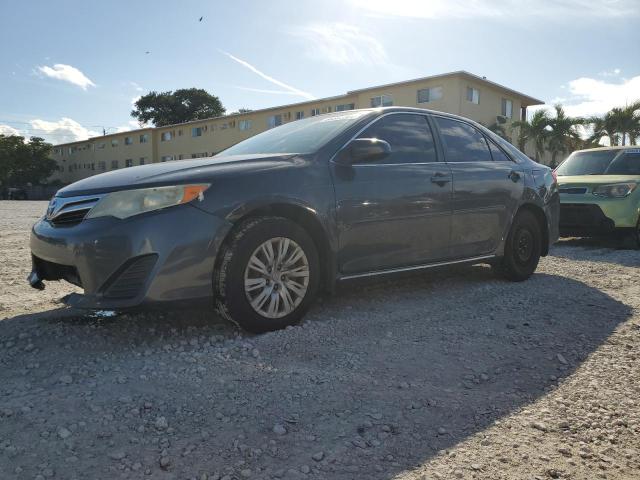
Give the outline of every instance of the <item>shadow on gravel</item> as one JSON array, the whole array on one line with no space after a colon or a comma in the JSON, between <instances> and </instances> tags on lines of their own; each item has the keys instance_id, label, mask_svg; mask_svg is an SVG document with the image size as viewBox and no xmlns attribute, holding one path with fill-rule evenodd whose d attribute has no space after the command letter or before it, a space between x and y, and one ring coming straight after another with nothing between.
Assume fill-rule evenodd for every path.
<instances>
[{"instance_id":1,"label":"shadow on gravel","mask_svg":"<svg viewBox=\"0 0 640 480\"><path fill-rule=\"evenodd\" d=\"M614 263L631 267L640 266L640 251L636 249L625 247L620 240L615 238L601 237L596 238L572 238L562 239L552 247L551 255L553 256L575 260L594 261L604 263ZM577 248L566 248L568 247L579 247Z\"/></svg>"},{"instance_id":2,"label":"shadow on gravel","mask_svg":"<svg viewBox=\"0 0 640 480\"><path fill-rule=\"evenodd\" d=\"M487 267L463 267L343 285L336 296L319 301L302 326L259 336L235 338L238 332L206 311L156 312L94 320L69 311L55 311L17 317L0 322L0 425L0 438L7 439L12 455L0 453L0 478L12 478L17 467L24 478L41 474L44 465L64 477L137 478L143 470L154 478L200 478L202 473L267 478L311 478L352 479L389 479L420 466L438 454L551 391L605 341L616 326L631 315L631 308L598 290L573 279L538 273L527 282L514 284L495 280ZM170 428L156 420L162 415ZM274 424L285 426L276 433ZM161 468L159 457L168 459Z\"/></svg>"}]
</instances>

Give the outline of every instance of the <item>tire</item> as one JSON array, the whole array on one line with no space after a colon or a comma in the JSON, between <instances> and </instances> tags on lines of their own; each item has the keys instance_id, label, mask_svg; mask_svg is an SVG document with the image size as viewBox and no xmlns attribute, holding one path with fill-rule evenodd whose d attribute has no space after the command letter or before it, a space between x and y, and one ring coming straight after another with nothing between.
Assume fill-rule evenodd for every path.
<instances>
[{"instance_id":1,"label":"tire","mask_svg":"<svg viewBox=\"0 0 640 480\"><path fill-rule=\"evenodd\" d=\"M505 244L504 256L491 266L498 275L511 281L518 282L526 280L535 272L541 255L542 237L541 229L538 220L533 213L525 210L518 213L513 222Z\"/></svg>"},{"instance_id":2,"label":"tire","mask_svg":"<svg viewBox=\"0 0 640 480\"><path fill-rule=\"evenodd\" d=\"M623 248L630 249L640 249L640 219L639 219L635 229L624 237L622 244Z\"/></svg>"},{"instance_id":3,"label":"tire","mask_svg":"<svg viewBox=\"0 0 640 480\"><path fill-rule=\"evenodd\" d=\"M260 333L281 329L299 322L312 304L318 292L320 281L320 267L317 247L307 231L290 220L280 217L260 217L246 220L235 228L221 250L218 265L214 274L214 292L216 300L216 308L221 315L249 332ZM286 248L284 255L277 252ZM289 265L294 257L299 257Z\"/></svg>"}]
</instances>

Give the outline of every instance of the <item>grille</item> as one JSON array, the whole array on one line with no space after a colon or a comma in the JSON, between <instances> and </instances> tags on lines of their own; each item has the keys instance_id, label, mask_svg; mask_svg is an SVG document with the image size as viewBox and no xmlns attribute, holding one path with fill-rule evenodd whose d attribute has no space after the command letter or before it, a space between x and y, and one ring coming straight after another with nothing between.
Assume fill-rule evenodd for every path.
<instances>
[{"instance_id":1,"label":"grille","mask_svg":"<svg viewBox=\"0 0 640 480\"><path fill-rule=\"evenodd\" d=\"M78 224L84 219L88 212L89 212L90 208L86 208L62 213L55 217L56 218L51 219L51 223L55 226L70 226Z\"/></svg>"},{"instance_id":2,"label":"grille","mask_svg":"<svg viewBox=\"0 0 640 480\"><path fill-rule=\"evenodd\" d=\"M128 261L108 280L104 289L104 296L108 298L114 298L122 299L135 297L143 287L149 275L157 260L157 254L151 254L140 256Z\"/></svg>"},{"instance_id":3,"label":"grille","mask_svg":"<svg viewBox=\"0 0 640 480\"><path fill-rule=\"evenodd\" d=\"M583 194L587 192L587 188L585 187L566 187L562 188L559 188L559 192L563 194Z\"/></svg>"}]
</instances>

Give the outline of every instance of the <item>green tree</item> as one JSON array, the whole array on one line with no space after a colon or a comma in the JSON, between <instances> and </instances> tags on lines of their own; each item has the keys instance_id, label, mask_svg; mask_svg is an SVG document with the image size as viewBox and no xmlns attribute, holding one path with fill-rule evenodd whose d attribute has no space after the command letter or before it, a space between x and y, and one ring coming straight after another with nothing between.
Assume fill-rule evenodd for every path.
<instances>
[{"instance_id":1,"label":"green tree","mask_svg":"<svg viewBox=\"0 0 640 480\"><path fill-rule=\"evenodd\" d=\"M153 123L156 127L221 116L226 112L219 98L201 89L191 88L165 92L157 92L153 91L141 97L135 103L131 115L142 123Z\"/></svg>"},{"instance_id":2,"label":"green tree","mask_svg":"<svg viewBox=\"0 0 640 480\"><path fill-rule=\"evenodd\" d=\"M608 138L610 146L614 146L618 145L619 137L617 130L617 125L615 119L611 116L611 112L607 112L603 117L593 116L588 118L585 123L591 126L593 131L591 135L589 136L588 141L594 143L599 143L604 138Z\"/></svg>"},{"instance_id":3,"label":"green tree","mask_svg":"<svg viewBox=\"0 0 640 480\"><path fill-rule=\"evenodd\" d=\"M518 148L525 153L526 142L531 142L534 147L534 157L537 162L542 154L544 154L545 146L550 133L550 118L546 110L536 110L530 120L515 121L511 126L518 129Z\"/></svg>"},{"instance_id":4,"label":"green tree","mask_svg":"<svg viewBox=\"0 0 640 480\"><path fill-rule=\"evenodd\" d=\"M511 142L511 138L508 136L506 127L507 117L500 115L496 117L496 121L492 124L486 127L491 131L502 138L510 142Z\"/></svg>"},{"instance_id":5,"label":"green tree","mask_svg":"<svg viewBox=\"0 0 640 480\"><path fill-rule=\"evenodd\" d=\"M556 116L549 119L549 123L550 131L548 137L548 147L552 157L550 166L554 169L557 165L557 156L562 153L570 152L582 146L583 142L578 131L578 126L584 124L585 120L580 118L567 116L562 106L559 104L554 107L556 112Z\"/></svg>"},{"instance_id":6,"label":"green tree","mask_svg":"<svg viewBox=\"0 0 640 480\"><path fill-rule=\"evenodd\" d=\"M619 134L621 141L621 145L625 147L627 136L631 144L635 143L635 139L640 131L640 101L637 101L632 104L624 107L617 107L612 109L607 115L610 115L612 121L616 128L616 132Z\"/></svg>"},{"instance_id":7,"label":"green tree","mask_svg":"<svg viewBox=\"0 0 640 480\"><path fill-rule=\"evenodd\" d=\"M57 163L49 157L51 146L40 137L32 137L27 143L23 136L13 135L8 136L0 135L0 185L5 186L23 186L29 183L34 184L44 183L57 169Z\"/></svg>"}]
</instances>

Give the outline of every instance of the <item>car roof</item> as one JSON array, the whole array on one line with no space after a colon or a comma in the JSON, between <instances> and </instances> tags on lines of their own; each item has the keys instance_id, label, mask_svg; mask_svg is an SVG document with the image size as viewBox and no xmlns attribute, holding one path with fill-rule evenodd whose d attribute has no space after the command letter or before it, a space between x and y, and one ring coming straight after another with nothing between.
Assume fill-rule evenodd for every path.
<instances>
[{"instance_id":1,"label":"car roof","mask_svg":"<svg viewBox=\"0 0 640 480\"><path fill-rule=\"evenodd\" d=\"M636 149L640 149L640 146L636 145L626 145L624 146L608 146L598 147L586 149L577 150L574 152L581 152L598 151L617 150Z\"/></svg>"}]
</instances>

